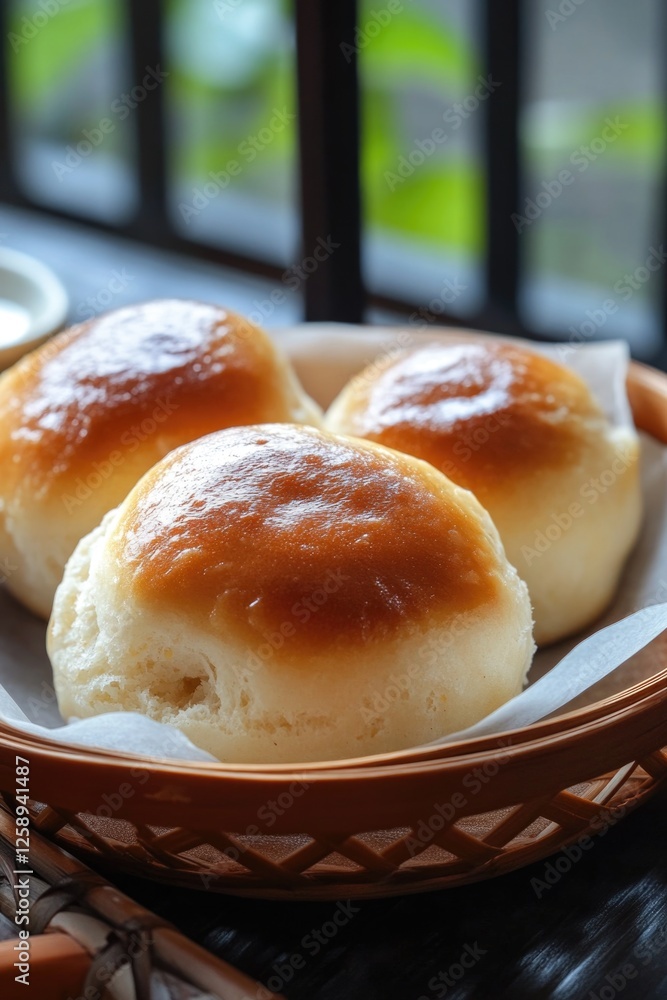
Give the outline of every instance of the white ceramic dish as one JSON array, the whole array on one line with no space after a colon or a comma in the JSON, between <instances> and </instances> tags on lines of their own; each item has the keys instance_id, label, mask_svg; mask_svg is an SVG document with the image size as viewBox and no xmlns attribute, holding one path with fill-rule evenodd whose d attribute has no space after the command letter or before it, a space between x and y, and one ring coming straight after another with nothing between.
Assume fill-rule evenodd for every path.
<instances>
[{"instance_id":1,"label":"white ceramic dish","mask_svg":"<svg viewBox=\"0 0 667 1000\"><path fill-rule=\"evenodd\" d=\"M58 278L47 266L31 256L9 249L0 249L0 371L6 368L64 326L69 306L67 292Z\"/></svg>"}]
</instances>

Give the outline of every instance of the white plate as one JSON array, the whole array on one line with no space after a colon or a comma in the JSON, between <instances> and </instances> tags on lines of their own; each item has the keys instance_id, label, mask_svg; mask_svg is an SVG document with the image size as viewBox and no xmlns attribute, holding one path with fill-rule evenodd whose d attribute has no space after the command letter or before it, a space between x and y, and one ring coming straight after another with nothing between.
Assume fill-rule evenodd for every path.
<instances>
[{"instance_id":1,"label":"white plate","mask_svg":"<svg viewBox=\"0 0 667 1000\"><path fill-rule=\"evenodd\" d=\"M31 256L9 249L0 249L0 370L7 368L23 355L34 348L64 326L69 306L67 294L61 282L49 268Z\"/></svg>"}]
</instances>

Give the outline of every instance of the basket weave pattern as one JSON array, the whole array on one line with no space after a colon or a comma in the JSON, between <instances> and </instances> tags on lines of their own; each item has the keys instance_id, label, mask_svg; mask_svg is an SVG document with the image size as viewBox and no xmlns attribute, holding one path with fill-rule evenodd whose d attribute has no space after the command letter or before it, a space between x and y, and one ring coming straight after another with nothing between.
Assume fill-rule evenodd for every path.
<instances>
[{"instance_id":1,"label":"basket weave pattern","mask_svg":"<svg viewBox=\"0 0 667 1000\"><path fill-rule=\"evenodd\" d=\"M179 827L161 829L125 820L104 820L92 815L32 804L33 827L94 864L102 862L132 873L144 874L176 884L252 896L320 899L332 896L382 896L468 882L512 870L539 859L585 836L596 837L654 791L667 776L667 751L661 751L584 784L510 808L464 817L442 826L437 811L426 825L367 833L327 835L248 836L212 831L198 833ZM11 808L11 796L3 796Z\"/></svg>"}]
</instances>

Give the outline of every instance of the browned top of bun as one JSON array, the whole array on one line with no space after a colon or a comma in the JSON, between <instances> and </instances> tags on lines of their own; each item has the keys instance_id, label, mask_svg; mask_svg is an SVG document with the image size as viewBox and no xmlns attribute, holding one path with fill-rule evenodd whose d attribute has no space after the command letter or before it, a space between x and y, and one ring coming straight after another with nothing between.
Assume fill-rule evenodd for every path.
<instances>
[{"instance_id":1,"label":"browned top of bun","mask_svg":"<svg viewBox=\"0 0 667 1000\"><path fill-rule=\"evenodd\" d=\"M360 375L353 381L352 392L341 415L346 431L425 459L461 485L474 491L483 503L488 497L510 489L510 483L544 469L561 469L578 462L592 427L601 429L604 418L584 381L572 371L539 354L499 342L484 344L467 342L459 344L434 344L403 354L378 377Z\"/></svg>"},{"instance_id":2,"label":"browned top of bun","mask_svg":"<svg viewBox=\"0 0 667 1000\"><path fill-rule=\"evenodd\" d=\"M274 349L264 333L247 320L220 307L186 300L159 300L116 310L69 329L19 362L0 380L0 463L19 463L22 477L30 476L38 483L90 468L92 462L106 460L115 449L130 451L155 433L177 444L225 426L241 423L289 419L282 369L276 365Z\"/></svg>"},{"instance_id":3,"label":"browned top of bun","mask_svg":"<svg viewBox=\"0 0 667 1000\"><path fill-rule=\"evenodd\" d=\"M290 651L386 639L399 630L435 617L445 618L495 601L500 584L497 560L470 498L424 464L371 444L322 433L312 428L287 424L227 429L179 448L146 474L126 500L108 546L117 560L119 578L139 604L168 608L209 629L253 646L266 641L277 647L282 632ZM282 658L278 647L272 659Z\"/></svg>"}]
</instances>

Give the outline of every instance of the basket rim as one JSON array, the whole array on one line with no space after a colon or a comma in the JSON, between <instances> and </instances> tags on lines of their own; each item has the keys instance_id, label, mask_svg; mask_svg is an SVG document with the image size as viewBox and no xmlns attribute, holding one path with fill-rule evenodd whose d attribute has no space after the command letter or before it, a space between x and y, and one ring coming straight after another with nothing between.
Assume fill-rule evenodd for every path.
<instances>
[{"instance_id":1,"label":"basket rim","mask_svg":"<svg viewBox=\"0 0 667 1000\"><path fill-rule=\"evenodd\" d=\"M140 767L147 775L144 784L134 782L133 793L113 810L113 819L131 819L153 827L182 825L186 814L189 830L224 829L242 831L259 816L262 807L284 792L291 795L290 807L272 822L271 834L293 834L321 827L326 831L402 827L409 818L421 819L435 804L463 786L465 778L477 769L493 765L495 776L469 801L470 815L549 796L599 775L651 757L656 771L667 777L667 756L659 750L667 745L667 688L662 685L636 703L579 727L526 743L430 760L363 768L343 768L312 772L273 773L258 771L252 773L199 762L162 761L159 768ZM30 797L60 810L101 815L102 796L136 779L138 758L102 758L89 753L59 754L25 741L17 742L0 733L0 788L14 791L14 756L24 748L31 762ZM300 780L309 793L298 797L293 785Z\"/></svg>"}]
</instances>

